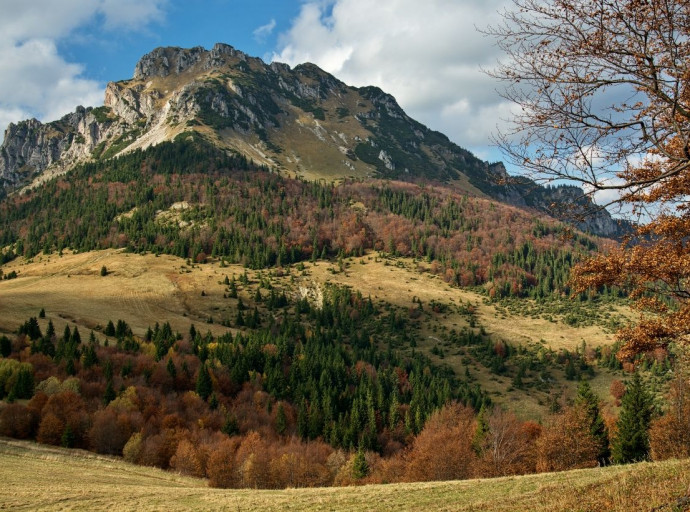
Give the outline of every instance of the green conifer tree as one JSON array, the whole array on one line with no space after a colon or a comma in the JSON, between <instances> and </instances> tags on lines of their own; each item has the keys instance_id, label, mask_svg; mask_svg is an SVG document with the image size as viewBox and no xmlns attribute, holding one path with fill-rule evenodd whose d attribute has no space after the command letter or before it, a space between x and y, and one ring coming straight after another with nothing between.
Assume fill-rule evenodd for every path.
<instances>
[{"instance_id":1,"label":"green conifer tree","mask_svg":"<svg viewBox=\"0 0 690 512\"><path fill-rule=\"evenodd\" d=\"M2 355L2 357L7 357L11 354L12 350L12 346L11 341L7 336L3 336L1 337L0 338L0 355Z\"/></svg>"},{"instance_id":2,"label":"green conifer tree","mask_svg":"<svg viewBox=\"0 0 690 512\"><path fill-rule=\"evenodd\" d=\"M355 456L353 463L352 474L353 478L358 479L358 480L368 476L370 469L366 459L364 451L360 448Z\"/></svg>"},{"instance_id":3,"label":"green conifer tree","mask_svg":"<svg viewBox=\"0 0 690 512\"><path fill-rule=\"evenodd\" d=\"M615 463L628 463L647 459L649 455L649 438L648 434L653 412L651 396L645 388L639 373L636 372L626 388L626 392L622 399L622 404L618 422L618 432L612 444L612 458Z\"/></svg>"},{"instance_id":4,"label":"green conifer tree","mask_svg":"<svg viewBox=\"0 0 690 512\"><path fill-rule=\"evenodd\" d=\"M172 379L175 379L177 375L177 371L174 363L171 357L169 357L167 362L166 369L168 373Z\"/></svg>"},{"instance_id":5,"label":"green conifer tree","mask_svg":"<svg viewBox=\"0 0 690 512\"><path fill-rule=\"evenodd\" d=\"M575 404L585 409L590 425L590 434L595 439L599 449L597 456L600 465L607 465L611 456L609 445L608 431L599 408L599 399L592 389L588 381L582 379L579 384Z\"/></svg>"},{"instance_id":6,"label":"green conifer tree","mask_svg":"<svg viewBox=\"0 0 690 512\"><path fill-rule=\"evenodd\" d=\"M112 378L111 378L107 380L106 390L104 391L103 402L107 406L111 401L115 399L117 395L114 389L113 384Z\"/></svg>"},{"instance_id":7,"label":"green conifer tree","mask_svg":"<svg viewBox=\"0 0 690 512\"><path fill-rule=\"evenodd\" d=\"M72 428L69 422L65 427L62 434L61 439L61 446L66 448L70 448L75 445L76 437Z\"/></svg>"},{"instance_id":8,"label":"green conifer tree","mask_svg":"<svg viewBox=\"0 0 690 512\"><path fill-rule=\"evenodd\" d=\"M202 399L207 400L213 391L212 386L212 382L211 377L206 364L201 364L199 370L197 377L196 386L196 392Z\"/></svg>"}]
</instances>

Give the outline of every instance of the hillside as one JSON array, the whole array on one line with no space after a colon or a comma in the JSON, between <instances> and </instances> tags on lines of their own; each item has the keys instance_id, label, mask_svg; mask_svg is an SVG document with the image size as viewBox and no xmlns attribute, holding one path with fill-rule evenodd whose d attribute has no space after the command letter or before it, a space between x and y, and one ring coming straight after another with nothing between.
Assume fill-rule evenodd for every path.
<instances>
[{"instance_id":1,"label":"hillside","mask_svg":"<svg viewBox=\"0 0 690 512\"><path fill-rule=\"evenodd\" d=\"M208 49L156 48L137 63L132 79L108 84L103 108L77 108L75 112L46 125L34 120L9 125L0 152L0 195L32 182L35 186L84 162L99 161L193 133L216 146L288 176L333 182L348 178L364 179L377 178L443 184L461 192L495 199L525 208L531 208L573 221L581 228L606 237L623 234L625 227L612 219L606 211L597 211L580 190L572 186L544 188L527 179L508 176L502 164L483 161L405 114L392 96L375 87L352 88L310 63L292 67L278 63L268 64L222 43ZM592 209L586 221L579 214Z\"/></svg>"},{"instance_id":2,"label":"hillside","mask_svg":"<svg viewBox=\"0 0 690 512\"><path fill-rule=\"evenodd\" d=\"M226 299L227 286L222 285L225 275L237 280L248 273L250 283L241 287L240 296L247 307L254 307L257 290L265 292L259 284L269 282L274 289L285 291L291 301L303 295L317 298L330 285L343 285L370 298L383 309L393 307L407 316L416 299L422 300L424 314L421 318L407 324L413 331L415 350L424 354L437 364L450 366L459 377L469 370L493 400L519 412L525 418L545 418L550 393L565 385L568 397L573 394L576 382L564 379L563 366L553 363L555 383L542 389L509 389L515 373L514 364L500 376L475 357L469 360L465 351L453 341L459 332L474 326L476 333L482 327L488 340L524 347L535 351L578 352L586 339L591 349L609 346L614 342L608 320L625 318L629 313L618 305L612 314L602 305L582 311L582 316L607 313L598 322L585 325L569 325L560 317L546 319L507 310L475 291L451 287L439 277L429 272L429 267L407 258L390 259L377 253L346 260L343 271L329 262L305 263L302 272L284 272L281 277L272 272L248 271L239 265L220 266L218 262L187 266L183 260L171 256L137 255L116 249L77 254L39 255L30 262L18 260L3 266L5 273L18 272L18 278L0 282L0 291L6 300L0 306L0 333L11 335L42 307L47 316L38 323L44 331L50 319L59 333L67 326L86 332L94 329L100 338L108 320L123 319L141 339L155 319L168 321L176 332L186 333L194 325L219 337L230 330L222 323L227 318L233 323L237 313L235 301ZM617 374L601 367L591 382L602 398L612 403L607 389ZM109 270L106 278L99 275L103 265ZM471 317L466 313L469 305L475 310ZM531 378L529 373L524 377L527 384ZM213 324L208 324L208 318L216 318ZM411 354L411 348L399 347ZM443 312L434 312L434 305Z\"/></svg>"},{"instance_id":3,"label":"hillside","mask_svg":"<svg viewBox=\"0 0 690 512\"><path fill-rule=\"evenodd\" d=\"M222 44L212 50L163 48L141 58L132 80L109 84L104 108L83 108L55 123L29 121L11 126L0 153L0 172L5 193L0 209L0 435L122 456L128 461L208 478L213 487L279 488L478 478L606 465L632 362L620 363L612 333L631 319L625 289L603 286L588 293L571 293L570 270L579 262L612 247L613 242L579 230L546 214L552 199L577 212L578 192L573 187L541 188L525 179L509 180L500 164L488 165L405 115L392 97L375 88L351 88L312 65L268 65ZM636 362L645 374L634 382L651 420L669 389L675 355L672 348L642 354ZM682 453L662 422L641 455L665 458ZM612 234L611 218L603 213L584 228Z\"/></svg>"},{"instance_id":4,"label":"hillside","mask_svg":"<svg viewBox=\"0 0 690 512\"><path fill-rule=\"evenodd\" d=\"M497 511L613 511L686 510L690 499L686 496L690 465L687 460L649 463L508 478L415 484L371 485L354 488L314 489L290 489L274 491L208 489L204 480L185 477L156 469L130 465L114 458L98 456L80 451L46 447L25 442L0 440L0 465L4 483L0 490L0 508L16 510L130 510L135 509L144 512L153 510L190 511L239 510L243 511L322 510L337 511L411 510L468 511L472 510Z\"/></svg>"}]
</instances>

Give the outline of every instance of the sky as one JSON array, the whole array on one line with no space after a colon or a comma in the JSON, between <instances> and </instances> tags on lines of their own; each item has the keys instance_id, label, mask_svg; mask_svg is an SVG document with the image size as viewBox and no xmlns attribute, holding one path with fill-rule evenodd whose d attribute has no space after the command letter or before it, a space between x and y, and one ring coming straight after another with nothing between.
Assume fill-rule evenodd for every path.
<instances>
[{"instance_id":1,"label":"sky","mask_svg":"<svg viewBox=\"0 0 690 512\"><path fill-rule=\"evenodd\" d=\"M409 116L446 135L457 144L492 162L503 159L490 142L490 135L513 108L495 92L499 86L480 69L492 67L501 56L493 41L477 30L499 20L498 12L508 0L86 0L0 0L0 140L8 123L34 117L42 121L52 121L80 106L102 106L107 82L129 79L139 58L158 46L203 47L209 49L217 42L224 42L250 55L294 65L310 61L352 86L376 85L394 96Z\"/></svg>"}]
</instances>

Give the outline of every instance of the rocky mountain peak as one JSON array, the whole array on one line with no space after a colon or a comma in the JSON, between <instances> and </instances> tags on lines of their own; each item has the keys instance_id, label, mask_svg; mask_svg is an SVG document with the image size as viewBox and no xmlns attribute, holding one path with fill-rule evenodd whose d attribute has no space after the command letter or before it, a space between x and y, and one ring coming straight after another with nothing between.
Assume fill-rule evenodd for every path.
<instances>
[{"instance_id":1,"label":"rocky mountain peak","mask_svg":"<svg viewBox=\"0 0 690 512\"><path fill-rule=\"evenodd\" d=\"M247 158L282 172L312 180L380 177L392 179L453 183L469 193L486 196L521 207L547 211L552 204L572 200L574 194L565 190L549 190L521 177L510 178L502 164L484 162L438 133L407 116L394 97L377 87L350 87L311 62L292 67L279 63L265 64L261 59L249 56L227 44L218 43L209 50L202 48L160 47L143 56L136 65L133 79L108 83L104 106L93 109L80 107L60 120L45 124L33 119L9 126L0 150L0 193L31 183L36 184L83 161L105 159L194 133L225 150L242 154ZM607 222L608 212L602 212L592 230L601 234L614 235L615 227Z\"/></svg>"},{"instance_id":2,"label":"rocky mountain peak","mask_svg":"<svg viewBox=\"0 0 690 512\"><path fill-rule=\"evenodd\" d=\"M169 47L159 47L143 56L135 66L133 77L136 80L143 80L155 77L165 77L171 75L178 75L200 64L203 70L219 68L227 64L231 60L239 60L243 61L247 59L247 55L224 43L217 43L210 51L200 46L191 48Z\"/></svg>"}]
</instances>

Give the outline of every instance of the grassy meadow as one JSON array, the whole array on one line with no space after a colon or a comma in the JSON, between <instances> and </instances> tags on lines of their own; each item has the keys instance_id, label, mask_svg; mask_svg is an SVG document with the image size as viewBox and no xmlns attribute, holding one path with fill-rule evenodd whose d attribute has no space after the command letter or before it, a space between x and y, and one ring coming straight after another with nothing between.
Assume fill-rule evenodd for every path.
<instances>
[{"instance_id":1,"label":"grassy meadow","mask_svg":"<svg viewBox=\"0 0 690 512\"><path fill-rule=\"evenodd\" d=\"M156 469L131 465L120 460L77 450L70 450L0 438L0 510L46 511L51 510L167 511L392 511L416 510L453 511L646 511L653 510L676 511L688 509L684 499L690 480L690 460L672 461L493 479L333 488L269 490L229 490L208 488L205 480L195 479Z\"/></svg>"},{"instance_id":2,"label":"grassy meadow","mask_svg":"<svg viewBox=\"0 0 690 512\"><path fill-rule=\"evenodd\" d=\"M513 389L510 375L497 375L442 339L450 333L470 326L473 321L495 340L503 340L515 346L575 351L585 340L589 346L609 345L614 341L612 332L601 325L571 326L557 317L549 319L488 302L484 296L474 291L450 286L428 270L428 265L406 258L388 259L374 252L359 258L348 258L342 265L321 261L283 270L248 271L240 265L221 266L217 261L199 265L169 255L137 254L112 249L92 252L39 255L27 261L23 257L3 266L4 273L17 271L19 278L0 281L0 333L10 334L43 307L47 318L39 320L43 329L51 319L59 333L68 325L85 333L94 330L99 338L108 320L123 319L131 326L135 335L143 336L149 326L168 321L174 330L186 334L192 324L202 331L218 335L229 330L220 324L224 318L233 318L234 312L229 309L223 282L226 276L238 279L247 271L250 283L239 286L239 295L245 304L251 304L262 280L293 297L307 295L315 298L327 283L348 286L382 306L398 308L404 315L419 300L424 306L417 333L416 350L422 351L436 363L451 366L458 376L469 372L491 396L494 401L508 406L524 418L541 418L546 414L548 394L527 389ZM612 402L608 389L611 381L619 376L603 370L594 377L592 384L602 399ZM568 397L574 393L576 381L565 381L562 370L554 369L553 376ZM468 305L474 309L473 320L462 312ZM444 352L443 358L432 351L440 346ZM441 312L433 311L433 303L443 305ZM103 265L107 270L107 276L99 275Z\"/></svg>"}]
</instances>

